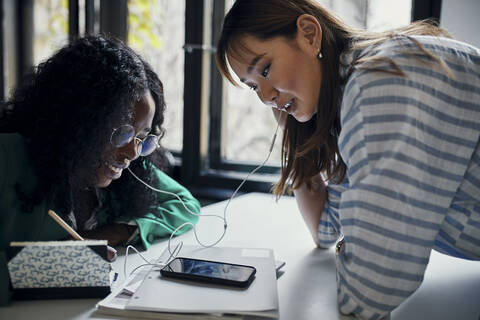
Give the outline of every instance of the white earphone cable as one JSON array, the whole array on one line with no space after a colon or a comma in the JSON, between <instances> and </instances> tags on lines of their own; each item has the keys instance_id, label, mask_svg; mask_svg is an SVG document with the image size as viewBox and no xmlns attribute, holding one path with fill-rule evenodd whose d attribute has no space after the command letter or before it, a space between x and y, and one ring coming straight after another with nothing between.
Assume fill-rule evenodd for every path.
<instances>
[{"instance_id":1,"label":"white earphone cable","mask_svg":"<svg viewBox=\"0 0 480 320\"><path fill-rule=\"evenodd\" d=\"M129 273L131 274L141 267L149 265L162 266L166 265L170 260L178 255L183 245L183 241L180 241L175 248L171 251L171 240L176 233L184 227L188 225L192 226L197 243L203 247L208 248L217 245L224 237L228 226L226 216L227 210L231 201L250 176L264 166L267 161L268 161L273 150L277 134L282 118L282 112L280 112L279 120L277 118L277 126L274 134L272 140L267 157L264 161L250 172L248 174L238 186L230 197L223 211L223 217L212 214L203 215L195 213L188 208L184 202L177 194L152 187L141 179L129 168L126 168L134 178L150 189L157 192L173 196L180 201L187 212L193 215L201 217L215 217L223 220L224 224L223 231L219 239L211 244L205 244L201 242L197 234L196 227L193 223L189 222L183 223L172 232L169 238L168 245L168 249L170 256L165 264L157 262L152 263L146 259L131 245L127 246L124 264L124 274L126 280L126 269L128 254L128 250L132 249L141 256L146 263L136 267ZM151 220L159 224L164 225L155 219L146 217L141 218Z\"/></svg>"}]
</instances>

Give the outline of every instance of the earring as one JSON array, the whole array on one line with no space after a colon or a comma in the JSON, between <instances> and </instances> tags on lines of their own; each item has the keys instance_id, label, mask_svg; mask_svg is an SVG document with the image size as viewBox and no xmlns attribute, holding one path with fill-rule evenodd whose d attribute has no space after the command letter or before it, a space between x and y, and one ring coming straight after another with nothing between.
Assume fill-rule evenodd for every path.
<instances>
[{"instance_id":1,"label":"earring","mask_svg":"<svg viewBox=\"0 0 480 320\"><path fill-rule=\"evenodd\" d=\"M318 59L322 59L323 57L322 53L321 52L320 50L318 54Z\"/></svg>"}]
</instances>

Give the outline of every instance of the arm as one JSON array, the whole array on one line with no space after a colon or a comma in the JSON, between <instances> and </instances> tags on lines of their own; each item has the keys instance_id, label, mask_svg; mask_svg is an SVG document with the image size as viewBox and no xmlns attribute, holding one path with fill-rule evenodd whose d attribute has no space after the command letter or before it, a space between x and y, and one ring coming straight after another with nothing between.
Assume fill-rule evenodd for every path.
<instances>
[{"instance_id":1,"label":"arm","mask_svg":"<svg viewBox=\"0 0 480 320\"><path fill-rule=\"evenodd\" d=\"M313 178L317 181L314 189L309 191L304 185L294 191L299 208L303 218L315 242L319 248L328 248L334 245L337 241L341 233L338 213L341 194L346 188L347 182L340 184L330 184L327 186L320 174Z\"/></svg>"},{"instance_id":2,"label":"arm","mask_svg":"<svg viewBox=\"0 0 480 320\"><path fill-rule=\"evenodd\" d=\"M296 201L305 223L311 234L316 245L320 247L318 232L318 228L321 218L322 213L327 197L325 185L321 176L319 174L312 178L312 190L308 190L306 184L302 184L298 189L294 189L294 193Z\"/></svg>"},{"instance_id":3,"label":"arm","mask_svg":"<svg viewBox=\"0 0 480 320\"><path fill-rule=\"evenodd\" d=\"M311 178L313 187L310 191L305 184L294 190L295 199L307 227L312 236L314 242L317 246L326 248L334 244L338 237L338 229L333 227L339 223L331 220L336 220L331 214L333 210L329 205L327 199L327 189L320 173ZM276 120L280 122L281 129L284 130L288 115L287 113L276 108L271 109ZM321 214L323 210L325 213Z\"/></svg>"},{"instance_id":4,"label":"arm","mask_svg":"<svg viewBox=\"0 0 480 320\"><path fill-rule=\"evenodd\" d=\"M134 219L139 229L139 236L146 249L157 239L170 236L172 232L181 225L185 223L190 223L177 232L176 235L180 235L190 229L198 220L200 212L200 204L191 194L188 190L166 174L157 168L150 164L152 166L155 182L152 186L159 189L173 194L157 193L157 201L150 206L150 211L146 213L143 217ZM181 202L177 197L171 194L177 195L181 200ZM188 207L188 211L184 206Z\"/></svg>"},{"instance_id":5,"label":"arm","mask_svg":"<svg viewBox=\"0 0 480 320\"><path fill-rule=\"evenodd\" d=\"M113 223L113 224L101 226L92 230L86 230L81 232L81 236L86 239L103 239L108 240L108 244L111 246L116 246L127 241L133 234L138 227L122 223Z\"/></svg>"}]
</instances>

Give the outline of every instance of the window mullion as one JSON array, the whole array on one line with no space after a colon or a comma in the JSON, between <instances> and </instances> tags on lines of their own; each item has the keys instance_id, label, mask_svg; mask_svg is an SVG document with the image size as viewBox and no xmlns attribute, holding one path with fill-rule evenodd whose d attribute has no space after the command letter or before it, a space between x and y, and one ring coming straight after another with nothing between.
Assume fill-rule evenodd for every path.
<instances>
[{"instance_id":1,"label":"window mullion","mask_svg":"<svg viewBox=\"0 0 480 320\"><path fill-rule=\"evenodd\" d=\"M68 27L69 41L71 42L73 41L79 37L79 1L77 0L68 0Z\"/></svg>"},{"instance_id":2,"label":"window mullion","mask_svg":"<svg viewBox=\"0 0 480 320\"><path fill-rule=\"evenodd\" d=\"M100 0L100 32L117 37L126 43L127 37L127 15L128 11L127 6L127 0L118 0L114 1L106 0Z\"/></svg>"},{"instance_id":3,"label":"window mullion","mask_svg":"<svg viewBox=\"0 0 480 320\"><path fill-rule=\"evenodd\" d=\"M184 123L182 159L181 180L186 185L192 185L196 183L200 174L200 157L201 112L200 103L202 99L202 57L203 53L202 50L185 50L184 81ZM186 0L185 15L185 44L203 45L203 24L204 4L204 0Z\"/></svg>"},{"instance_id":4,"label":"window mullion","mask_svg":"<svg viewBox=\"0 0 480 320\"><path fill-rule=\"evenodd\" d=\"M88 35L93 35L95 32L95 0L85 0L85 34Z\"/></svg>"},{"instance_id":5,"label":"window mullion","mask_svg":"<svg viewBox=\"0 0 480 320\"><path fill-rule=\"evenodd\" d=\"M215 55L211 54L211 87L209 115L210 124L209 141L209 165L212 167L217 167L221 164L222 142L222 118L223 94L223 82L222 77L216 66ZM221 27L225 12L225 1L214 1L213 7L212 30L212 46L216 46L221 33Z\"/></svg>"},{"instance_id":6,"label":"window mullion","mask_svg":"<svg viewBox=\"0 0 480 320\"><path fill-rule=\"evenodd\" d=\"M442 0L412 0L412 21L427 19L435 19L438 23L440 20L441 8Z\"/></svg>"}]
</instances>

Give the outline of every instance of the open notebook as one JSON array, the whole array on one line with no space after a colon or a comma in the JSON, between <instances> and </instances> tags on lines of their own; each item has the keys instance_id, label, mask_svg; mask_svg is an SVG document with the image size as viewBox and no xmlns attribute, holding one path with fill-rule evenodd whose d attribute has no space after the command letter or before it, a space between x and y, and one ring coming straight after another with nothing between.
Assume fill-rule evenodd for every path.
<instances>
[{"instance_id":1,"label":"open notebook","mask_svg":"<svg viewBox=\"0 0 480 320\"><path fill-rule=\"evenodd\" d=\"M272 249L254 249L223 247L206 248L185 245L178 256L208 260L225 261L232 263L251 265L257 269L256 277L248 289L241 290L206 284L193 284L186 282L165 280L159 273L159 268L153 267L143 275L138 275L143 280L137 289L129 289L135 293L129 294L129 290L117 290L97 305L98 312L118 315L133 316L140 318L175 319L190 319L227 318L236 319L242 315L251 315L274 318L278 316L278 299L275 263ZM166 261L169 255L165 251L158 261Z\"/></svg>"}]
</instances>

